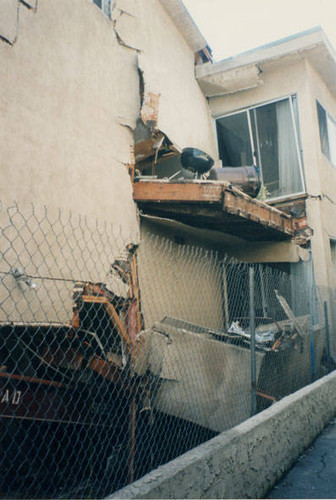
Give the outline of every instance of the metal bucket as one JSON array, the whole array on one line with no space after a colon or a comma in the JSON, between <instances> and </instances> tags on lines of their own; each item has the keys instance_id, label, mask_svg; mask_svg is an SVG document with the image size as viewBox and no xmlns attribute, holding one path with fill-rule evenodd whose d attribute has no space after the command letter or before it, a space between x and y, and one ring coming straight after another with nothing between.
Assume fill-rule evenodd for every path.
<instances>
[{"instance_id":1,"label":"metal bucket","mask_svg":"<svg viewBox=\"0 0 336 500\"><path fill-rule=\"evenodd\" d=\"M220 167L212 168L209 173L208 180L212 180L225 181L229 182L236 187L240 189L247 194L252 197L256 197L258 194L261 186L261 182L260 171L258 167L254 165L250 166L232 167Z\"/></svg>"}]
</instances>

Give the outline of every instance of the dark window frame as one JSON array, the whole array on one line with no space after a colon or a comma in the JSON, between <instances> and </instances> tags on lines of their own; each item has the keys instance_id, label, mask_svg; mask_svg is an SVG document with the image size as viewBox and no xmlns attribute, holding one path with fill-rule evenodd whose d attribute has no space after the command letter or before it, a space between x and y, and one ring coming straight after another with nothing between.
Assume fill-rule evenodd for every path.
<instances>
[{"instance_id":1,"label":"dark window frame","mask_svg":"<svg viewBox=\"0 0 336 500\"><path fill-rule=\"evenodd\" d=\"M333 167L336 168L336 158L332 159L333 154L331 148L331 143L330 132L329 128L328 123L332 123L332 124L336 131L336 122L332 116L325 109L317 99L316 101L317 117L318 119L319 133L321 150L323 154L328 160ZM336 144L334 144L333 148L335 151Z\"/></svg>"},{"instance_id":2,"label":"dark window frame","mask_svg":"<svg viewBox=\"0 0 336 500\"><path fill-rule=\"evenodd\" d=\"M95 5L102 11L105 16L111 19L111 15L113 8L113 4L112 0L92 0Z\"/></svg>"}]
</instances>

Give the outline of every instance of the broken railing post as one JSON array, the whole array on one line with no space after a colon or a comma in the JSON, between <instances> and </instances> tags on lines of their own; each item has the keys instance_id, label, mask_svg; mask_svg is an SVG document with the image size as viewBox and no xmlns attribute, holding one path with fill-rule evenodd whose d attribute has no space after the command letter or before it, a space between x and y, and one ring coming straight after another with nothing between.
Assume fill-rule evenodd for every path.
<instances>
[{"instance_id":1,"label":"broken railing post","mask_svg":"<svg viewBox=\"0 0 336 500\"><path fill-rule=\"evenodd\" d=\"M249 290L250 312L250 334L251 356L251 416L256 415L256 399L257 395L256 388L256 364L255 341L255 315L254 292L254 268L250 266L249 273Z\"/></svg>"},{"instance_id":2,"label":"broken railing post","mask_svg":"<svg viewBox=\"0 0 336 500\"><path fill-rule=\"evenodd\" d=\"M331 365L330 360L331 362L330 351L330 333L329 329L328 312L328 306L326 300L324 303L325 328L326 342L326 348L327 368L329 374L331 371Z\"/></svg>"}]
</instances>

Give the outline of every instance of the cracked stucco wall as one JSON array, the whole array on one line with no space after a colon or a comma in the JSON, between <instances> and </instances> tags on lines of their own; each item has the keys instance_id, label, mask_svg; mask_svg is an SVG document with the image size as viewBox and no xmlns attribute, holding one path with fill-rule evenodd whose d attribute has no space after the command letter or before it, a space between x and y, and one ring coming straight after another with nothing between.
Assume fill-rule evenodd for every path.
<instances>
[{"instance_id":1,"label":"cracked stucco wall","mask_svg":"<svg viewBox=\"0 0 336 500\"><path fill-rule=\"evenodd\" d=\"M28 217L27 227L18 239L13 228L2 240L6 258L1 261L0 318L6 321L69 321L71 314L71 294L74 278L106 282L110 264L122 250L120 240L115 242L122 231L125 244L139 239L139 230L137 217L127 165L132 162L133 129L139 114L140 103L137 58L137 51L124 46L118 39L113 24L91 0L40 0L33 9L15 0L0 0L0 35L12 41L0 39L0 115L1 125L0 140L1 162L0 174L1 226L8 225L6 209L15 199L22 214ZM10 274L10 268L21 267L37 286L34 290L21 291ZM40 224L41 231L36 231L37 221L31 214L30 203L34 203L36 216L43 221L45 205L52 227L45 221ZM98 247L96 219L102 233L106 235L106 247ZM81 247L75 241L77 230L80 235ZM58 222L60 207L65 223ZM23 225L23 220L16 216L17 225ZM7 238L13 238L11 252ZM111 251L110 260L103 252ZM73 218L69 224L69 212Z\"/></svg>"},{"instance_id":2,"label":"cracked stucco wall","mask_svg":"<svg viewBox=\"0 0 336 500\"><path fill-rule=\"evenodd\" d=\"M2 156L0 175L1 187L0 198L4 202L15 199L20 203L34 203L63 208L105 219L131 229L137 225L135 209L126 165L132 162L133 130L140 112L139 67L144 77L145 93L142 114L146 115L146 106L155 106L157 125L176 145L200 147L216 157L216 152L210 115L207 103L194 77L194 53L158 0L118 0L113 2L112 19L107 18L91 0L56 1L44 0L37 1L1 0L0 31L0 55L2 63L0 67L1 91L0 98L1 128L0 145Z\"/></svg>"},{"instance_id":3,"label":"cracked stucco wall","mask_svg":"<svg viewBox=\"0 0 336 500\"><path fill-rule=\"evenodd\" d=\"M139 99L136 51L123 47L118 41L110 21L91 1L43 0L38 3L36 12L19 3L19 21L17 42L12 46L3 42L0 44L1 58L0 76L1 80L0 110L2 123L0 141L2 156L0 175L1 192L0 197L3 201L16 199L19 203L34 202L106 219L120 225L133 228L137 225L135 208L126 166L131 160L132 129L120 125L125 124L133 127L139 112ZM2 14L10 7L17 8L17 2L5 0L5 5L1 4Z\"/></svg>"},{"instance_id":4,"label":"cracked stucco wall","mask_svg":"<svg viewBox=\"0 0 336 500\"><path fill-rule=\"evenodd\" d=\"M134 162L133 133L138 118L153 119L156 127L162 130L176 145L198 147L215 156L216 151L208 105L194 77L194 53L158 0L113 0L111 20L90 0L0 0L0 79L1 83L0 104L1 129L0 138L1 161L0 176L0 199L4 208L15 200L23 210L32 203L38 207L46 206L48 211L54 215L60 207L65 212L88 217L89 223L99 220L108 222L137 242L139 235L139 227L127 166ZM24 263L25 271L38 269L38 265L27 258ZM87 279L100 278L88 264ZM144 95L141 104L139 70L143 77ZM28 250L31 255L41 242L35 241ZM57 270L52 265L49 272L55 274Z\"/></svg>"},{"instance_id":5,"label":"cracked stucco wall","mask_svg":"<svg viewBox=\"0 0 336 500\"><path fill-rule=\"evenodd\" d=\"M141 115L145 120L154 101L156 108L156 126L169 137L171 141L181 148L189 146L200 148L217 158L217 153L213 131L211 117L206 99L201 91L195 78L194 59L194 53L162 5L158 0L143 0L139 3L132 0L118 0L113 16L116 21L116 28L120 37L127 46L136 47L138 51L138 63L144 79L144 103Z\"/></svg>"},{"instance_id":6,"label":"cracked stucco wall","mask_svg":"<svg viewBox=\"0 0 336 500\"><path fill-rule=\"evenodd\" d=\"M335 372L283 399L264 411L234 428L225 432L167 464L153 471L131 485L113 494L110 499L146 498L264 498L269 490L291 466L294 462L336 414L336 400L334 396L336 388L336 376Z\"/></svg>"}]
</instances>

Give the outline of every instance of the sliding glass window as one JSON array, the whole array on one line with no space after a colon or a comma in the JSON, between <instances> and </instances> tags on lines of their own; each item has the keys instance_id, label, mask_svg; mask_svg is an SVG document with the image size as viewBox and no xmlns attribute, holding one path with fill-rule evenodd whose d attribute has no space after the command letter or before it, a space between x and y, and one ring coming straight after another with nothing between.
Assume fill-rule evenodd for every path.
<instances>
[{"instance_id":1,"label":"sliding glass window","mask_svg":"<svg viewBox=\"0 0 336 500\"><path fill-rule=\"evenodd\" d=\"M219 154L223 167L228 166L234 167L255 164L260 168L263 181L268 193L268 198L277 198L304 192L304 185L299 140L299 135L296 108L296 97L292 96L272 103L248 109L238 113L216 119Z\"/></svg>"},{"instance_id":2,"label":"sliding glass window","mask_svg":"<svg viewBox=\"0 0 336 500\"><path fill-rule=\"evenodd\" d=\"M336 124L333 119L320 104L317 100L317 109L319 125L321 148L323 153L329 160L333 166L336 166Z\"/></svg>"}]
</instances>

